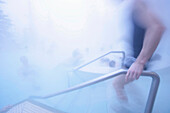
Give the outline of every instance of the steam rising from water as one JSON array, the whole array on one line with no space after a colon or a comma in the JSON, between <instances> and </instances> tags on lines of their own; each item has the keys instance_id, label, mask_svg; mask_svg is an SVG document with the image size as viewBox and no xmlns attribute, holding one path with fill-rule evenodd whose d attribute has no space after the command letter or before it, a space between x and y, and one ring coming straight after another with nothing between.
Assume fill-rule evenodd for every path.
<instances>
[{"instance_id":1,"label":"steam rising from water","mask_svg":"<svg viewBox=\"0 0 170 113\"><path fill-rule=\"evenodd\" d=\"M0 57L2 60L0 64L1 69L1 74L4 75L1 80L7 81L11 84L2 83L0 90L4 87L9 87L9 88L15 84L16 94L25 92L24 96L19 97L10 102L12 103L24 99L28 96L36 93L41 94L46 94L46 91L50 92L54 92L54 90L60 90L67 87L67 82L66 72L73 67L81 64L86 61L103 54L111 50L123 50L132 55L131 48L131 35L130 33L133 29L130 22L128 9L130 9L130 5L125 2L117 5L112 0L5 0L6 3L2 5L3 13L7 15L11 23L9 30L9 35L1 41ZM158 69L169 66L168 57L170 54L167 50L170 39L168 38L169 34L169 30L167 30L164 35L162 40L153 58L158 60L152 60L151 64L151 69ZM168 18L168 9L159 6L160 9L167 13L162 13L155 9L158 13L168 29L170 25ZM10 99L4 101L3 105L9 104ZM159 4L153 4L156 6Z\"/></svg>"},{"instance_id":2,"label":"steam rising from water","mask_svg":"<svg viewBox=\"0 0 170 113\"><path fill-rule=\"evenodd\" d=\"M113 1L107 0L92 1L84 0L76 0L72 1L68 0L51 0L49 1L45 0L41 1L37 0L21 0L23 1L15 0L16 1L7 0L3 7L4 11L8 16L12 23L12 26L10 30L13 34L10 38L16 45L18 50L23 50L29 59L31 63L48 68L50 67L53 68L59 63L63 62L72 56L73 51L77 51L85 57L88 54L95 53L102 54L111 50L124 50L127 54L132 54L130 44L131 46L131 34L132 28L129 18L128 20L130 7L127 2L116 5ZM160 46L158 53L165 52ZM164 60L165 55L161 55ZM163 39L162 43L166 43ZM20 4L18 7L18 2ZM164 14L162 14L164 17L165 18Z\"/></svg>"}]
</instances>

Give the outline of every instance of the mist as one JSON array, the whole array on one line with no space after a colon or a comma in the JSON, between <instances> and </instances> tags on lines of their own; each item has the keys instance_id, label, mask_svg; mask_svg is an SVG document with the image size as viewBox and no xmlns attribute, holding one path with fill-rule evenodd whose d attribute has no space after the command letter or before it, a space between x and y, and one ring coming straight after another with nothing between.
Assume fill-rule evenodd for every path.
<instances>
[{"instance_id":1,"label":"mist","mask_svg":"<svg viewBox=\"0 0 170 113\"><path fill-rule=\"evenodd\" d=\"M122 3L113 0L6 0L0 4L2 23L3 23L0 27L1 32L0 45L0 74L2 82L0 86L1 93L0 98L8 96L8 98L2 98L0 104L0 108L9 104L13 104L26 98L32 95L44 95L48 92L52 93L67 88L68 86L68 81L67 72L80 65L110 51L125 51L127 55L132 55L131 46L132 42L131 37L133 28L131 24L130 15L131 6L126 1ZM169 29L170 25L169 18L169 6L170 2L165 0L159 1L150 0L149 4L156 13L165 26L166 30L158 47L153 56L149 65L149 69L154 71L169 67L170 63L169 59L170 51L168 51L170 39L170 33Z\"/></svg>"}]
</instances>

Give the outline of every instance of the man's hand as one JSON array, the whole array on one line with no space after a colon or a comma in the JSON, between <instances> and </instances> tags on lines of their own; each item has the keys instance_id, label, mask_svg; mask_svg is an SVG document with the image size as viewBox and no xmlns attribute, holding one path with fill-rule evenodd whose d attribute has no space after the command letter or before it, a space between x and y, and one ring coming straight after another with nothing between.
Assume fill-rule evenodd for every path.
<instances>
[{"instance_id":1,"label":"man's hand","mask_svg":"<svg viewBox=\"0 0 170 113\"><path fill-rule=\"evenodd\" d=\"M130 67L125 77L125 81L128 82L128 81L132 81L139 78L144 68L144 64L138 63L139 62L134 62Z\"/></svg>"}]
</instances>

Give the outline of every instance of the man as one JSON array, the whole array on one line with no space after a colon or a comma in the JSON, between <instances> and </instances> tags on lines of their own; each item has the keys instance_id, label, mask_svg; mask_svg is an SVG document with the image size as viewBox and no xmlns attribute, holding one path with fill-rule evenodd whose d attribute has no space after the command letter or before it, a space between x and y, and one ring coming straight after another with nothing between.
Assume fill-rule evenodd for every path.
<instances>
[{"instance_id":1,"label":"man","mask_svg":"<svg viewBox=\"0 0 170 113\"><path fill-rule=\"evenodd\" d=\"M117 77L114 81L113 84L117 94L118 98L125 101L128 101L128 99L123 89L125 84L129 83L131 81L139 79L140 76L143 70L147 68L146 65L149 60L153 54L157 47L159 43L165 28L161 22L157 17L147 6L142 0L135 0L133 6L132 14L132 18L134 26L133 45L134 56L132 57L126 58L125 63L125 67L128 68L128 71L126 75L122 75Z\"/></svg>"}]
</instances>

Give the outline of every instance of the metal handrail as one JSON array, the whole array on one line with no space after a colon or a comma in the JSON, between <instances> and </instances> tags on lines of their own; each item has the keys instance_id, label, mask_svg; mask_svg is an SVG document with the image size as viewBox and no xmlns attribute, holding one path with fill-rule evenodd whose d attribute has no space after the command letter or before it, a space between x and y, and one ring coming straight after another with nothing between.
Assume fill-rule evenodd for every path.
<instances>
[{"instance_id":1,"label":"metal handrail","mask_svg":"<svg viewBox=\"0 0 170 113\"><path fill-rule=\"evenodd\" d=\"M89 81L83 83L67 89L56 93L44 96L32 96L29 98L34 99L46 99L56 96L70 92L83 88L87 87L91 85L93 85L100 82L104 81L117 76L121 74L126 74L128 70L122 69L116 71L105 75ZM153 108L154 103L156 96L160 80L160 79L157 73L153 72L146 71L142 72L142 76L148 76L152 78L152 82L148 98L144 113L151 113Z\"/></svg>"},{"instance_id":2,"label":"metal handrail","mask_svg":"<svg viewBox=\"0 0 170 113\"><path fill-rule=\"evenodd\" d=\"M70 76L69 78L70 73L72 73L79 70L80 69L100 59L101 59L101 58L113 53L121 53L122 54L122 58L121 67L119 68L122 68L124 64L125 56L125 52L123 51L111 51L109 52L94 59L88 62L78 66L74 68L70 71L67 73L69 73L68 76L68 86L70 86L70 80L69 82Z\"/></svg>"},{"instance_id":3,"label":"metal handrail","mask_svg":"<svg viewBox=\"0 0 170 113\"><path fill-rule=\"evenodd\" d=\"M88 62L79 66L74 68L73 70L76 71L94 62L103 57L108 55L112 53L121 53L123 55L122 62L122 67L124 62L125 56L125 52L123 51L111 51L99 57L95 58L95 59Z\"/></svg>"}]
</instances>

